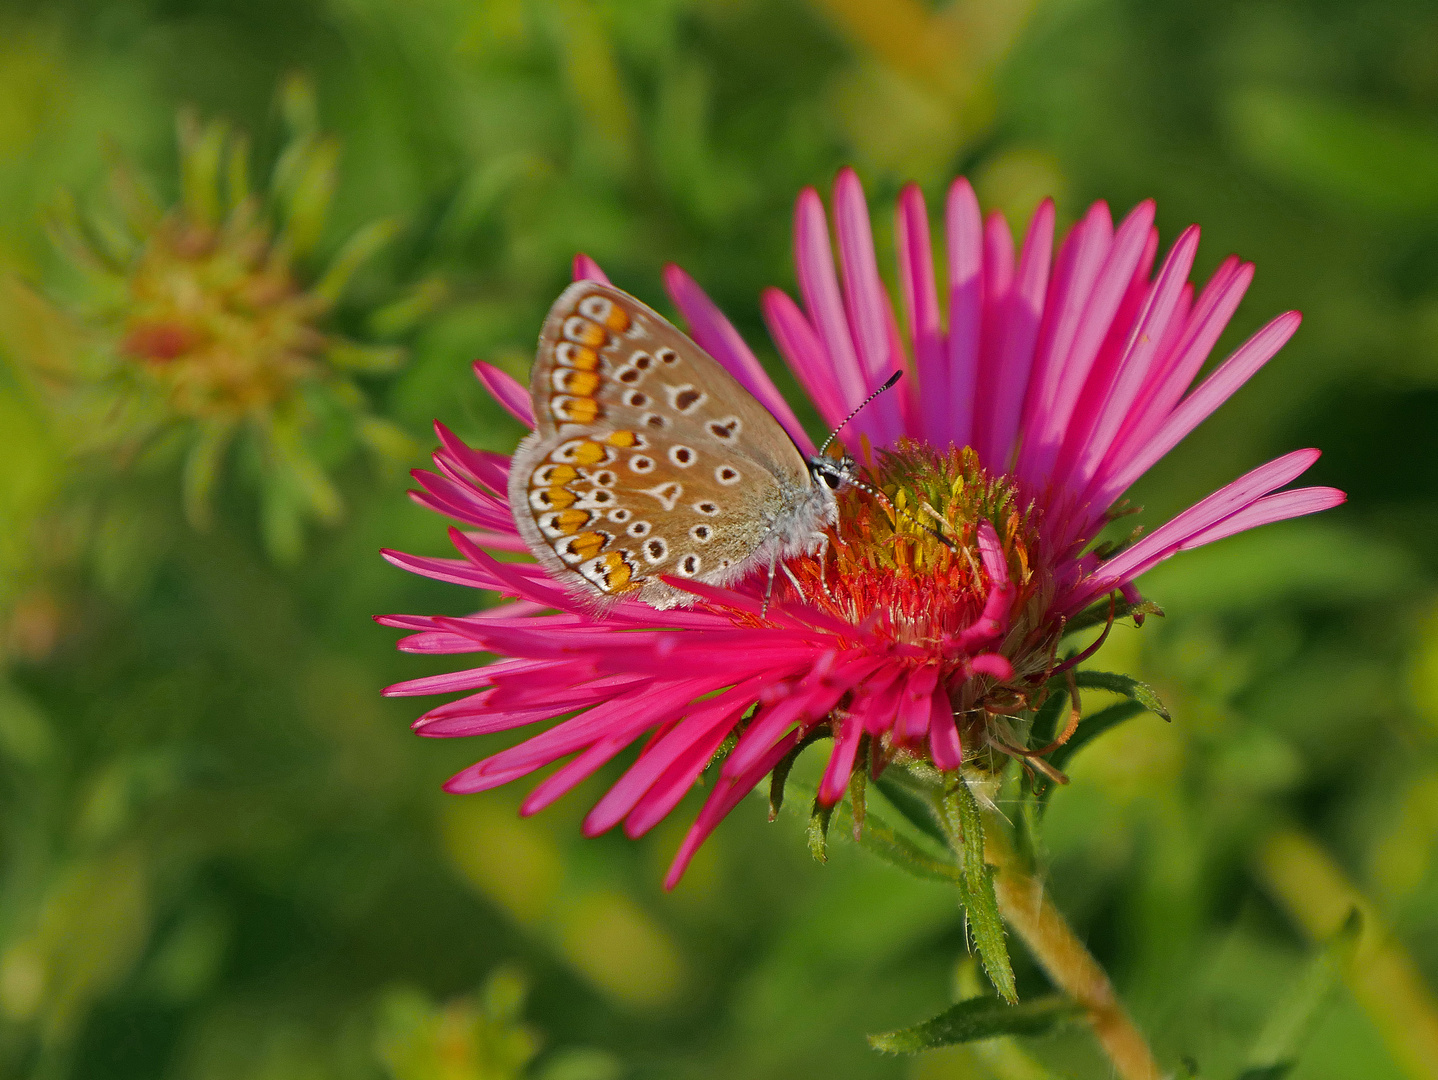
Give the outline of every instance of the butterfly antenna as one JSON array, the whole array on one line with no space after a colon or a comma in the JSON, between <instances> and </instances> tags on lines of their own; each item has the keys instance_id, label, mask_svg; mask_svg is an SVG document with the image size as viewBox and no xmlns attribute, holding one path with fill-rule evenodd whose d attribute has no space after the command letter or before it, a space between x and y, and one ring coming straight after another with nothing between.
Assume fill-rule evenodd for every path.
<instances>
[{"instance_id":1,"label":"butterfly antenna","mask_svg":"<svg viewBox=\"0 0 1438 1080\"><path fill-rule=\"evenodd\" d=\"M894 387L903 375L903 371L896 371L884 384L873 392L842 421L829 435L817 451L818 456L822 456L841 431L865 408L886 391Z\"/></svg>"}]
</instances>

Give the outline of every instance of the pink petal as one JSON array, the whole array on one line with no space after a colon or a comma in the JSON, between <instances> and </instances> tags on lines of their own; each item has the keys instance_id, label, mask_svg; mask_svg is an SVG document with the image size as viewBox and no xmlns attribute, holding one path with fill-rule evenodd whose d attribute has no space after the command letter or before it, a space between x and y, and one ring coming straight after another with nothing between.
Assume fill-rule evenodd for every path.
<instances>
[{"instance_id":1,"label":"pink petal","mask_svg":"<svg viewBox=\"0 0 1438 1080\"><path fill-rule=\"evenodd\" d=\"M963 760L963 751L947 689L941 682L936 688L931 699L931 713L929 721L929 743L932 758L936 767L942 771L959 770Z\"/></svg>"},{"instance_id":2,"label":"pink petal","mask_svg":"<svg viewBox=\"0 0 1438 1080\"><path fill-rule=\"evenodd\" d=\"M508 472L510 460L507 456L475 449L469 446L437 419L434 426L445 453L460 467L467 471L475 482L486 487L498 497L506 497L508 488Z\"/></svg>"},{"instance_id":3,"label":"pink petal","mask_svg":"<svg viewBox=\"0 0 1438 1080\"><path fill-rule=\"evenodd\" d=\"M816 796L819 802L826 805L833 805L842 798L847 788L853 768L862 733L862 726L858 717L851 712L847 714L837 724L839 729L835 734L833 748Z\"/></svg>"},{"instance_id":4,"label":"pink petal","mask_svg":"<svg viewBox=\"0 0 1438 1080\"><path fill-rule=\"evenodd\" d=\"M519 421L532 429L536 424L529 392L511 376L497 368L481 360L476 360L472 366L476 375L494 399L507 411Z\"/></svg>"},{"instance_id":5,"label":"pink petal","mask_svg":"<svg viewBox=\"0 0 1438 1080\"><path fill-rule=\"evenodd\" d=\"M618 739L600 739L548 777L534 788L521 805L519 812L521 816L528 817L547 807L600 769L630 744L630 740Z\"/></svg>"},{"instance_id":6,"label":"pink petal","mask_svg":"<svg viewBox=\"0 0 1438 1080\"><path fill-rule=\"evenodd\" d=\"M1107 204L1097 201L1065 240L1036 354L1029 395L1025 405L1024 433L1019 466L1020 475L1032 484L1048 473L1059 448L1052 437L1049 421L1059 390L1059 385L1097 279L1112 242L1113 227Z\"/></svg>"},{"instance_id":7,"label":"pink petal","mask_svg":"<svg viewBox=\"0 0 1438 1080\"><path fill-rule=\"evenodd\" d=\"M1076 495L1083 485L1075 486L1068 481L1079 462L1110 389L1118 375L1126 346L1145 302L1151 294L1150 272L1158 249L1158 231L1151 228L1133 276L1090 370L1089 375L1074 407L1053 476L1055 483L1071 488ZM1081 531L1088 529L1086 522L1079 526Z\"/></svg>"},{"instance_id":8,"label":"pink petal","mask_svg":"<svg viewBox=\"0 0 1438 1080\"><path fill-rule=\"evenodd\" d=\"M1041 425L1036 437L1041 446L1051 448L1042 454L1044 461L1052 463L1038 472L1038 480L1048 479L1057 469L1056 460L1081 394L1100 349L1109 333L1120 306L1134 279L1148 242L1155 210L1154 203L1150 200L1139 204L1122 223L1114 236L1084 312L1071 349L1061 363L1055 386L1057 391L1050 408L1038 418Z\"/></svg>"},{"instance_id":9,"label":"pink petal","mask_svg":"<svg viewBox=\"0 0 1438 1080\"><path fill-rule=\"evenodd\" d=\"M1183 400L1145 447L1131 458L1124 467L1098 489L1094 497L1095 504L1107 506L1185 437L1255 374L1294 334L1302 321L1299 312L1288 312L1274 319L1235 351L1195 390Z\"/></svg>"},{"instance_id":10,"label":"pink petal","mask_svg":"<svg viewBox=\"0 0 1438 1080\"><path fill-rule=\"evenodd\" d=\"M1077 458L1069 474L1076 489L1086 486L1112 445L1139 394L1146 377L1158 357L1162 334L1179 302L1196 254L1200 233L1198 226L1190 226L1174 244L1151 289L1116 366L1112 382L1100 391L1100 402L1093 413L1089 430L1076 448Z\"/></svg>"},{"instance_id":11,"label":"pink petal","mask_svg":"<svg viewBox=\"0 0 1438 1080\"><path fill-rule=\"evenodd\" d=\"M843 285L850 330L863 370L863 397L879 386L895 371L904 369L903 357L892 352L889 328L894 321L892 306L878 272L871 224L862 188L854 170L846 168L839 173L834 188L834 214L843 274ZM889 445L903 433L900 395L884 395L867 405L863 418L875 435L870 436L875 445Z\"/></svg>"},{"instance_id":12,"label":"pink petal","mask_svg":"<svg viewBox=\"0 0 1438 1080\"><path fill-rule=\"evenodd\" d=\"M515 532L505 532L480 529L478 530L465 530L465 536L478 545L490 549L514 553L523 553L529 551L527 543Z\"/></svg>"},{"instance_id":13,"label":"pink petal","mask_svg":"<svg viewBox=\"0 0 1438 1080\"><path fill-rule=\"evenodd\" d=\"M1202 533L1277 488L1290 482L1309 468L1321 456L1318 450L1308 449L1292 452L1253 470L1207 497L1102 565L1079 592L1086 600L1111 590L1120 582L1134 578L1188 540ZM1075 610L1074 602L1066 604L1066 610Z\"/></svg>"},{"instance_id":14,"label":"pink petal","mask_svg":"<svg viewBox=\"0 0 1438 1080\"><path fill-rule=\"evenodd\" d=\"M848 415L848 408L824 347L808 320L790 298L780 290L769 287L761 296L761 308L771 335L790 368L826 422L832 427L837 426Z\"/></svg>"},{"instance_id":15,"label":"pink petal","mask_svg":"<svg viewBox=\"0 0 1438 1080\"><path fill-rule=\"evenodd\" d=\"M988 442L987 448L991 460L1000 466L1007 466L1014 448L1033 364L1033 353L1046 300L1054 230L1054 203L1047 198L1036 210L1025 240L1017 274L1005 305L993 384L993 396L986 399Z\"/></svg>"},{"instance_id":16,"label":"pink petal","mask_svg":"<svg viewBox=\"0 0 1438 1080\"><path fill-rule=\"evenodd\" d=\"M864 398L868 384L854 347L835 271L828 227L821 200L813 188L806 188L801 194L796 205L795 252L800 289L808 316L822 341L827 360L827 374L836 384L844 409L835 422Z\"/></svg>"},{"instance_id":17,"label":"pink petal","mask_svg":"<svg viewBox=\"0 0 1438 1080\"><path fill-rule=\"evenodd\" d=\"M896 739L908 745L918 745L927 737L929 721L932 711L932 699L938 680L939 672L937 666L930 664L916 670L909 677L906 688L899 700L899 709L893 731Z\"/></svg>"},{"instance_id":18,"label":"pink petal","mask_svg":"<svg viewBox=\"0 0 1438 1080\"><path fill-rule=\"evenodd\" d=\"M1182 336L1174 346L1171 355L1144 391L1120 438L1110 452L1099 475L1100 483L1120 469L1157 431L1194 379L1232 316L1252 280L1254 264L1242 264L1231 255L1215 273L1199 298Z\"/></svg>"},{"instance_id":19,"label":"pink petal","mask_svg":"<svg viewBox=\"0 0 1438 1080\"><path fill-rule=\"evenodd\" d=\"M918 387L922 402L920 412L923 434L930 442L939 443L953 407L947 377L947 368L927 212L922 193L916 184L909 184L903 190L896 208L896 250L904 309L914 349Z\"/></svg>"},{"instance_id":20,"label":"pink petal","mask_svg":"<svg viewBox=\"0 0 1438 1080\"><path fill-rule=\"evenodd\" d=\"M1208 529L1189 538L1181 544L1180 549L1185 551L1270 523L1320 512L1337 506L1346 501L1346 494L1339 489L1328 487L1308 487L1266 496Z\"/></svg>"},{"instance_id":21,"label":"pink petal","mask_svg":"<svg viewBox=\"0 0 1438 1080\"><path fill-rule=\"evenodd\" d=\"M586 836L596 836L610 829L631 812L643 796L660 778L663 773L695 745L705 745L708 738L716 732L727 732L742 711L752 703L764 683L762 679L751 679L730 688L716 697L690 705L683 720L636 761L586 816L582 827Z\"/></svg>"},{"instance_id":22,"label":"pink petal","mask_svg":"<svg viewBox=\"0 0 1438 1080\"><path fill-rule=\"evenodd\" d=\"M805 455L814 454L814 447L789 406L740 335L715 304L678 265L670 264L665 267L664 278L667 290L689 325L690 334L697 343L724 366L780 423Z\"/></svg>"},{"instance_id":23,"label":"pink petal","mask_svg":"<svg viewBox=\"0 0 1438 1080\"><path fill-rule=\"evenodd\" d=\"M1002 335L1014 273L1014 245L1009 225L1001 213L991 212L985 221L982 307L975 413L971 444L979 454L981 463L992 470L1002 471L1002 463L994 461L992 453L992 416L988 406L996 399L999 379L998 370L1001 359Z\"/></svg>"},{"instance_id":24,"label":"pink petal","mask_svg":"<svg viewBox=\"0 0 1438 1080\"><path fill-rule=\"evenodd\" d=\"M948 388L946 399L952 409L946 440L961 447L972 443L976 410L978 406L978 372L982 317L984 258L983 222L976 196L967 180L959 177L950 187L945 214L949 279ZM941 449L945 448L944 432L940 430L936 442Z\"/></svg>"},{"instance_id":25,"label":"pink petal","mask_svg":"<svg viewBox=\"0 0 1438 1080\"><path fill-rule=\"evenodd\" d=\"M799 732L795 731L786 736L772 747L743 774L732 778L721 778L714 788L682 844L665 878L664 886L666 890L673 889L679 882L698 848L718 824L797 743L800 737Z\"/></svg>"},{"instance_id":26,"label":"pink petal","mask_svg":"<svg viewBox=\"0 0 1438 1080\"><path fill-rule=\"evenodd\" d=\"M595 261L586 254L580 253L573 258L572 277L573 281L587 280L610 284L608 277Z\"/></svg>"}]
</instances>

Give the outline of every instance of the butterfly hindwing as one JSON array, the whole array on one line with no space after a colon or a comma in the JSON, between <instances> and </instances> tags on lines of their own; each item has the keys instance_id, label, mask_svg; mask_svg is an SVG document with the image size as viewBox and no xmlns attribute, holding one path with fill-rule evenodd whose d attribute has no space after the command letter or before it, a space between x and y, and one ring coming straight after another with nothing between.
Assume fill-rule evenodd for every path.
<instances>
[{"instance_id":1,"label":"butterfly hindwing","mask_svg":"<svg viewBox=\"0 0 1438 1080\"><path fill-rule=\"evenodd\" d=\"M523 537L552 574L608 598L631 593L659 607L684 602L686 595L659 581L662 574L725 585L753 569L753 557L789 509L804 498L812 483L804 458L776 420L721 365L650 308L612 286L586 281L571 284L553 305L542 332L530 385L538 427L517 451L510 472L510 503Z\"/></svg>"}]
</instances>

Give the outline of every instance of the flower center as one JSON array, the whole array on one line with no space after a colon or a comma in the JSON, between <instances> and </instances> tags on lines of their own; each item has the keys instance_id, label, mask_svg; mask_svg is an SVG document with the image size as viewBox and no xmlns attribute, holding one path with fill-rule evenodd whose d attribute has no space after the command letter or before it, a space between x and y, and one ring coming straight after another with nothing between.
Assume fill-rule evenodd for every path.
<instances>
[{"instance_id":1,"label":"flower center","mask_svg":"<svg viewBox=\"0 0 1438 1080\"><path fill-rule=\"evenodd\" d=\"M983 470L972 448L940 450L928 444L903 439L891 450L878 451L867 473L890 505L857 486L841 493L839 524L830 530L827 550L790 561L789 566L811 604L896 642L939 653L981 617L995 584L985 569L977 535L981 522L989 522L996 532L1014 593L1008 616L1019 642L1037 628L1052 591L1051 575L1041 561L1035 509L1022 503L1012 479Z\"/></svg>"}]
</instances>

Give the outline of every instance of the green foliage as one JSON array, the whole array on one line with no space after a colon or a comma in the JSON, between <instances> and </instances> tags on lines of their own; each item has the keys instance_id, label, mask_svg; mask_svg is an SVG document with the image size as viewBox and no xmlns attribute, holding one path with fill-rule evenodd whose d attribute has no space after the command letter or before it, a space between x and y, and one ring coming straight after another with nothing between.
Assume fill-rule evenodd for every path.
<instances>
[{"instance_id":1,"label":"green foliage","mask_svg":"<svg viewBox=\"0 0 1438 1080\"><path fill-rule=\"evenodd\" d=\"M1080 688L1097 689L1123 695L1142 707L1168 721L1173 719L1153 688L1131 676L1121 673L1101 672L1084 669L1075 673L1075 683Z\"/></svg>"},{"instance_id":2,"label":"green foliage","mask_svg":"<svg viewBox=\"0 0 1438 1080\"><path fill-rule=\"evenodd\" d=\"M958 886L984 894L978 861L956 862L929 794L894 768L866 786L858 844L850 799L832 810L820 866L803 851L822 743L776 769L771 826L757 797L722 824L673 895L657 884L701 796L641 841L581 838L577 824L623 760L537 818L516 820L521 792L449 798L441 780L512 736L438 742L408 733L418 703L380 698L380 686L420 673L367 618L377 611L464 611L474 600L381 564L379 546L444 554L443 524L401 494L437 416L477 445L508 453L521 432L475 385L467 364L481 356L522 377L542 318L579 250L662 311L661 267L677 261L714 295L813 429L820 426L766 340L758 294L795 283L789 236L795 193L855 163L873 202L881 273L899 282L887 239L895 193L917 177L937 224L945 184L962 170L1018 230L1041 195L1056 194L1061 226L1103 197L1117 214L1154 195L1162 242L1201 222L1200 280L1231 250L1259 268L1214 361L1279 310L1302 309L1307 323L1290 345L1130 493L1144 513L1103 538L1122 543L1283 448L1322 446L1314 481L1348 489L1347 508L1176 555L1139 583L1167 617L1100 600L1066 627L1090 635L1116 617L1095 674L1075 672L1085 716L1051 760L1072 782L1047 786L1042 817L1012 768L992 798L1055 901L1104 965L1169 1071L1191 1057L1202 1077L1417 1078L1421 978L1438 970L1438 566L1432 540L1438 497L1438 287L1432 3L1271 0L1248 5L673 0L586 4L564 0L307 0L256 7L228 0L11 4L0 19L0 992L0 1074L55 1080L381 1080L398 1067L442 1069L440 1045L507 1047L483 1067L543 1080L833 1077L842 1080L1109 1076L1080 1022L1040 1040L969 1042L912 1062L872 1053L856 1035L933 1013L978 922L953 903ZM297 279L326 305L320 359L336 378L254 439L249 419L165 432L161 411L134 396L54 404L57 377L95 381L106 359L87 334L122 301L113 270L171 207L222 222L248 201L285 236ZM1333 994L1326 940L1347 909L1342 879L1366 896L1416 980ZM1254 878L1253 850L1276 821L1290 822L1339 868L1278 898ZM1015 947L1011 1018L1052 994L1043 971ZM533 981L522 1012L473 989L513 963ZM1067 693L1053 693L1029 732L1032 747L1064 730ZM88 455L116 427L156 438Z\"/></svg>"},{"instance_id":3,"label":"green foliage","mask_svg":"<svg viewBox=\"0 0 1438 1080\"><path fill-rule=\"evenodd\" d=\"M1080 1010L1073 1004L1055 995L1015 1004L990 997L973 998L959 1003L931 1019L908 1028L868 1036L869 1043L875 1050L892 1054L913 1054L963 1043L1005 1036L1035 1036L1047 1034L1060 1024L1076 1016Z\"/></svg>"}]
</instances>

